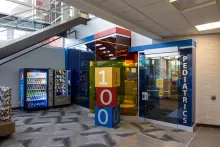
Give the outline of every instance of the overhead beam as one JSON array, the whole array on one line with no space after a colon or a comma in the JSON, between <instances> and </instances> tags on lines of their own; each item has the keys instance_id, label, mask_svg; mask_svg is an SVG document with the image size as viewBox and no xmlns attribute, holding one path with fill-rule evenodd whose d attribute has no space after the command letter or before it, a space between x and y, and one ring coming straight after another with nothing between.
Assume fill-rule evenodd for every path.
<instances>
[{"instance_id":1,"label":"overhead beam","mask_svg":"<svg viewBox=\"0 0 220 147\"><path fill-rule=\"evenodd\" d=\"M133 31L150 38L153 39L160 39L161 37L148 30L137 24L127 19L122 17L118 14L112 12L105 9L105 10L98 7L94 5L83 0L60 0L69 5L71 5L76 8L94 15L101 18L118 25Z\"/></svg>"}]
</instances>

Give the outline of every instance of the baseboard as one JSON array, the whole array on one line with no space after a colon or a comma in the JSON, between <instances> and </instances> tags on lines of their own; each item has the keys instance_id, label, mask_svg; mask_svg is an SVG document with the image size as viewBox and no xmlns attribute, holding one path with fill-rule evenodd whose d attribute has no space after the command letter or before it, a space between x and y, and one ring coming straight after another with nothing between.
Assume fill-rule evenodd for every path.
<instances>
[{"instance_id":1,"label":"baseboard","mask_svg":"<svg viewBox=\"0 0 220 147\"><path fill-rule=\"evenodd\" d=\"M137 121L138 120L138 116L130 116L120 115L121 120L133 121Z\"/></svg>"},{"instance_id":2,"label":"baseboard","mask_svg":"<svg viewBox=\"0 0 220 147\"><path fill-rule=\"evenodd\" d=\"M90 112L90 109L83 107L79 105L74 104L74 105L87 112Z\"/></svg>"},{"instance_id":3,"label":"baseboard","mask_svg":"<svg viewBox=\"0 0 220 147\"><path fill-rule=\"evenodd\" d=\"M220 128L220 125L216 125L208 124L197 123L197 125L196 123L197 127L205 127L216 128Z\"/></svg>"},{"instance_id":4,"label":"baseboard","mask_svg":"<svg viewBox=\"0 0 220 147\"><path fill-rule=\"evenodd\" d=\"M141 117L140 117L137 119L141 122L147 122L151 123L165 126L177 129L186 131L190 132L194 132L195 128L194 130L194 126L195 126L197 125L192 126L192 127L180 125L178 124L174 124L160 121L149 119Z\"/></svg>"},{"instance_id":5,"label":"baseboard","mask_svg":"<svg viewBox=\"0 0 220 147\"><path fill-rule=\"evenodd\" d=\"M137 121L138 120L138 116L128 116L120 115L120 119L123 120L133 121ZM95 114L93 113L89 113L88 115L89 117L94 118L95 116Z\"/></svg>"},{"instance_id":6,"label":"baseboard","mask_svg":"<svg viewBox=\"0 0 220 147\"><path fill-rule=\"evenodd\" d=\"M16 110L20 109L20 107L13 107L12 110Z\"/></svg>"}]
</instances>

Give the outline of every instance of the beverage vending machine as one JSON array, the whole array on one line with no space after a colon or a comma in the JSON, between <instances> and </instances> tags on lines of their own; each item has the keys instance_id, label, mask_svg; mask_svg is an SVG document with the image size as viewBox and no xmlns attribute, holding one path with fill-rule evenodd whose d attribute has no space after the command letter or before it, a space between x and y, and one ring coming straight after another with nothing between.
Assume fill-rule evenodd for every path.
<instances>
[{"instance_id":1,"label":"beverage vending machine","mask_svg":"<svg viewBox=\"0 0 220 147\"><path fill-rule=\"evenodd\" d=\"M54 91L52 90L49 91L49 89L53 88L53 74L51 74L51 72L53 73L53 71L49 69L33 69L23 68L25 69L20 69L20 105L21 109L28 110L39 109L43 109L47 108L53 104L53 93L50 93Z\"/></svg>"},{"instance_id":2,"label":"beverage vending machine","mask_svg":"<svg viewBox=\"0 0 220 147\"><path fill-rule=\"evenodd\" d=\"M53 103L54 101L54 106L69 105L71 104L71 71L69 70L54 70L54 98Z\"/></svg>"}]
</instances>

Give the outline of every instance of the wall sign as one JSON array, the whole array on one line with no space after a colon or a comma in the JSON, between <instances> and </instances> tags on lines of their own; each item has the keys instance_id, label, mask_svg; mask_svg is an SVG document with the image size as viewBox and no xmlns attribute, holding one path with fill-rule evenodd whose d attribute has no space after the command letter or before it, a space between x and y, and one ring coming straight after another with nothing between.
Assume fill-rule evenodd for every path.
<instances>
[{"instance_id":1,"label":"wall sign","mask_svg":"<svg viewBox=\"0 0 220 147\"><path fill-rule=\"evenodd\" d=\"M142 100L148 100L148 92L142 92Z\"/></svg>"},{"instance_id":2,"label":"wall sign","mask_svg":"<svg viewBox=\"0 0 220 147\"><path fill-rule=\"evenodd\" d=\"M158 96L161 97L163 97L163 92L161 90L159 93L158 91Z\"/></svg>"},{"instance_id":3,"label":"wall sign","mask_svg":"<svg viewBox=\"0 0 220 147\"><path fill-rule=\"evenodd\" d=\"M182 72L183 80L183 84L182 88L183 96L182 98L183 104L184 105L182 114L183 116L183 123L187 123L187 113L188 113L186 105L187 105L187 89L188 91L187 84L187 76L188 74L187 63L188 65L187 60L187 56L183 56L183 68Z\"/></svg>"},{"instance_id":4,"label":"wall sign","mask_svg":"<svg viewBox=\"0 0 220 147\"><path fill-rule=\"evenodd\" d=\"M156 79L156 87L162 89L163 89L164 85L163 87L163 79Z\"/></svg>"},{"instance_id":5,"label":"wall sign","mask_svg":"<svg viewBox=\"0 0 220 147\"><path fill-rule=\"evenodd\" d=\"M194 114L194 107L193 94L192 83L193 79L192 74L192 61L193 63L192 56L192 48L190 48L186 49L180 50L181 60L181 67L180 65L181 73L181 80L178 91L179 95L178 100L179 98L178 105L179 112L178 116L179 120L179 124L187 126L192 126L194 123L193 112Z\"/></svg>"}]
</instances>

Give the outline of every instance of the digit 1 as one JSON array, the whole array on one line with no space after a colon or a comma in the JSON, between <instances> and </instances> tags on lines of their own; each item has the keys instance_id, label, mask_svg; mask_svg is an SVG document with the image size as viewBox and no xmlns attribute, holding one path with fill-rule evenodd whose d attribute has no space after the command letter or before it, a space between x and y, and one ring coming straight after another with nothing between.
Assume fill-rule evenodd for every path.
<instances>
[{"instance_id":1,"label":"digit 1","mask_svg":"<svg viewBox=\"0 0 220 147\"><path fill-rule=\"evenodd\" d=\"M117 77L117 72L115 72L116 78L115 84L118 84Z\"/></svg>"},{"instance_id":2,"label":"digit 1","mask_svg":"<svg viewBox=\"0 0 220 147\"><path fill-rule=\"evenodd\" d=\"M100 72L98 73L102 75L102 81L98 84L103 85L107 85L107 82L105 82L105 71L103 70Z\"/></svg>"}]
</instances>

